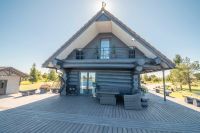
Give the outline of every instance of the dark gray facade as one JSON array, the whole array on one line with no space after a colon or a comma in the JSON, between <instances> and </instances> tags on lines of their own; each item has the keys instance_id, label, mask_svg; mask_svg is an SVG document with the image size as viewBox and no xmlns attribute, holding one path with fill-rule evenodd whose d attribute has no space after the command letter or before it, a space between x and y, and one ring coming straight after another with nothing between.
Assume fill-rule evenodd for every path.
<instances>
[{"instance_id":1,"label":"dark gray facade","mask_svg":"<svg viewBox=\"0 0 200 133\"><path fill-rule=\"evenodd\" d=\"M113 90L111 91L115 90L118 91L122 94L129 94L132 92L133 82L133 72L130 70L100 70L92 69L88 70L86 69L84 70L66 70L68 78L68 85L72 85L77 87L79 95L81 87L80 89L81 84L80 82L81 78L80 73L83 72L92 72L96 73L95 82L96 85L94 85L95 88L97 84L99 87L99 89L106 90L106 91Z\"/></svg>"},{"instance_id":2,"label":"dark gray facade","mask_svg":"<svg viewBox=\"0 0 200 133\"><path fill-rule=\"evenodd\" d=\"M134 58L130 56L130 52L133 48L129 47L121 41L121 40L111 33L103 33L105 34L100 34L95 37L92 41L83 48L77 50L83 51L83 58L81 59L76 59L77 56L76 49L70 54L69 55L65 60L67 61L72 60L75 64L80 61L83 61L81 65L85 66L85 67L81 68L80 66L77 68L73 68L73 66L70 68L65 68L66 77L67 81L66 81L68 86L74 86L78 89L78 93L80 94L81 84L81 73L87 72L91 72L95 73L95 82L94 89L95 87L95 90L97 85L99 89L107 90L105 91L114 90L115 90L121 93L119 94L131 94L133 90L134 88L134 90L138 89L139 84L139 78L138 80L134 82L134 76L135 74L138 79L139 75L139 74L134 72L137 71L133 69L120 67L123 63L123 60L128 59L144 59L146 58L144 54L136 48L134 48ZM108 59L97 59L97 54L102 54L100 53L96 53L96 51L100 49L101 41L101 39L105 39L103 38L108 38L110 42L110 58ZM112 60L120 60L116 63L119 65L119 68L110 68L102 67L102 68L94 66L94 62L93 63L92 62L90 67L86 67L85 65L84 60L86 61L91 59L96 62L98 64L99 62L107 60L108 62ZM134 86L134 84L138 84L137 86ZM111 52L116 51L113 53Z\"/></svg>"},{"instance_id":3,"label":"dark gray facade","mask_svg":"<svg viewBox=\"0 0 200 133\"><path fill-rule=\"evenodd\" d=\"M99 34L85 47L81 49L78 49L82 51L84 55L84 59L97 59L97 54L100 54L99 49L100 51L100 40L104 38L108 38L110 41L110 59L125 59L129 58L129 51L133 48L134 48L135 56L135 58L144 58L145 56L144 54L135 47L130 47L125 44L118 38L113 34L111 33L103 33ZM66 58L67 59L76 59L76 49ZM98 49L98 53L97 51Z\"/></svg>"}]
</instances>

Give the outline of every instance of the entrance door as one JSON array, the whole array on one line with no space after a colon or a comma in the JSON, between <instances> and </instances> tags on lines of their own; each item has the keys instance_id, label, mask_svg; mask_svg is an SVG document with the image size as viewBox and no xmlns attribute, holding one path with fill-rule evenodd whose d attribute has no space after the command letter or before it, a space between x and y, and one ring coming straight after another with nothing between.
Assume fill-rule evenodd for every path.
<instances>
[{"instance_id":1,"label":"entrance door","mask_svg":"<svg viewBox=\"0 0 200 133\"><path fill-rule=\"evenodd\" d=\"M0 95L5 95L6 93L7 80L0 80Z\"/></svg>"},{"instance_id":2,"label":"entrance door","mask_svg":"<svg viewBox=\"0 0 200 133\"><path fill-rule=\"evenodd\" d=\"M96 73L94 72L81 72L80 75L81 79L80 77L80 94L84 94L95 95L95 89L96 77Z\"/></svg>"}]
</instances>

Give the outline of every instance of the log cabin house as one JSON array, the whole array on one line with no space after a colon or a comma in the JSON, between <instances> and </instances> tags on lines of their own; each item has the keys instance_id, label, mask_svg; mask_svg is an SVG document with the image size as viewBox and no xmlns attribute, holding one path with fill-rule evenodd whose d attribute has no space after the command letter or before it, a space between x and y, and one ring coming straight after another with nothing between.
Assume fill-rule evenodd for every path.
<instances>
[{"instance_id":1,"label":"log cabin house","mask_svg":"<svg viewBox=\"0 0 200 133\"><path fill-rule=\"evenodd\" d=\"M50 68L54 68L63 71L63 78L66 85L62 90L62 94L67 93L70 86L74 86L77 90L76 93L79 95L95 95L97 89L100 90L113 91L113 90L117 91L122 95L127 94L131 94L136 91L140 90L140 74L144 73L167 70L175 67L174 63L141 37L128 27L124 24L117 18L109 12L103 8L93 17L77 32L63 45L50 57L43 63L43 67Z\"/></svg>"}]
</instances>

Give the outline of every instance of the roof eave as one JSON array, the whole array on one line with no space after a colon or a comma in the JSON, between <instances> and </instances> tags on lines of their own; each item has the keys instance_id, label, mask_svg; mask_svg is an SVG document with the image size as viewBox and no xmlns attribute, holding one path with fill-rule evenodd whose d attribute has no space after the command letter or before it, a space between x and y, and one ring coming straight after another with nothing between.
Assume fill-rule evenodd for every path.
<instances>
[{"instance_id":1,"label":"roof eave","mask_svg":"<svg viewBox=\"0 0 200 133\"><path fill-rule=\"evenodd\" d=\"M18 70L12 67L5 67L5 68L0 70L1 71L11 71L17 75L23 78L25 78L29 76L29 75Z\"/></svg>"},{"instance_id":2,"label":"roof eave","mask_svg":"<svg viewBox=\"0 0 200 133\"><path fill-rule=\"evenodd\" d=\"M117 18L105 9L102 9L91 19L78 31L63 45L51 56L42 64L42 67L44 67L48 68L51 61L58 56L60 52L64 49L73 41L81 34L85 31L84 30L88 28L97 18L97 17L101 15L102 11L106 14L105 15L109 16L113 22L114 22L130 35L137 40L141 44L148 49L149 49L158 57L164 62L166 63L169 68L169 69L173 69L175 66L175 64L169 59L160 52L149 43L137 34L123 23Z\"/></svg>"}]
</instances>

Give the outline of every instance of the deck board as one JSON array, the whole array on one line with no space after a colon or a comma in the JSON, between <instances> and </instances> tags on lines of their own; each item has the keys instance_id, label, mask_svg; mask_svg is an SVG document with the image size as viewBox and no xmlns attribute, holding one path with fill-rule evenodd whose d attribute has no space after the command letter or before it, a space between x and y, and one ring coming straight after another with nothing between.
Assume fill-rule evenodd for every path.
<instances>
[{"instance_id":1,"label":"deck board","mask_svg":"<svg viewBox=\"0 0 200 133\"><path fill-rule=\"evenodd\" d=\"M44 133L62 132L71 133L69 132L92 133L96 132L103 133L144 133L177 132L196 132L196 133L200 131L200 126L199 122L200 118L200 113L185 107L169 101L163 102L161 98L152 94L147 94L150 100L149 107L139 111L129 110L124 109L123 105L119 104L116 106L104 105L100 105L96 99L90 97L76 96L58 96L58 95L35 102L22 106L4 111L0 111L0 132L13 133L11 132L21 133L25 132Z\"/></svg>"}]
</instances>

